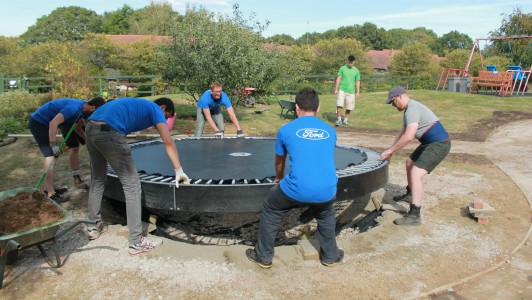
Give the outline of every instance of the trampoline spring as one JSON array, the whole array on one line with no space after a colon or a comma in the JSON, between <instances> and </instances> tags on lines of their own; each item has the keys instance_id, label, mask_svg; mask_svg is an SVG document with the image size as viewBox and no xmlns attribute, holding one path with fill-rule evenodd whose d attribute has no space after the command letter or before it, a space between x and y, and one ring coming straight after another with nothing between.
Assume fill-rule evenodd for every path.
<instances>
[{"instance_id":1,"label":"trampoline spring","mask_svg":"<svg viewBox=\"0 0 532 300\"><path fill-rule=\"evenodd\" d=\"M259 179L254 179L257 184L260 184L261 183Z\"/></svg>"},{"instance_id":2,"label":"trampoline spring","mask_svg":"<svg viewBox=\"0 0 532 300\"><path fill-rule=\"evenodd\" d=\"M243 183L245 184L249 184L248 183L247 179L244 179Z\"/></svg>"},{"instance_id":3,"label":"trampoline spring","mask_svg":"<svg viewBox=\"0 0 532 300\"><path fill-rule=\"evenodd\" d=\"M235 185L236 180L234 179L231 180L231 185Z\"/></svg>"},{"instance_id":4,"label":"trampoline spring","mask_svg":"<svg viewBox=\"0 0 532 300\"><path fill-rule=\"evenodd\" d=\"M266 179L265 177L265 181L267 181L269 183L273 183L273 179L272 181L271 179L267 177Z\"/></svg>"},{"instance_id":5,"label":"trampoline spring","mask_svg":"<svg viewBox=\"0 0 532 300\"><path fill-rule=\"evenodd\" d=\"M204 184L208 184L206 185L212 184L210 183L214 180L210 179Z\"/></svg>"},{"instance_id":6,"label":"trampoline spring","mask_svg":"<svg viewBox=\"0 0 532 300\"><path fill-rule=\"evenodd\" d=\"M168 177L166 178L161 180L161 182L167 182L171 180L175 180L175 178L173 177Z\"/></svg>"},{"instance_id":7,"label":"trampoline spring","mask_svg":"<svg viewBox=\"0 0 532 300\"><path fill-rule=\"evenodd\" d=\"M193 182L193 184L197 184L203 181L202 179L198 179L197 181Z\"/></svg>"},{"instance_id":8,"label":"trampoline spring","mask_svg":"<svg viewBox=\"0 0 532 300\"><path fill-rule=\"evenodd\" d=\"M149 180L152 181L158 181L164 178L164 176L160 176L152 179Z\"/></svg>"},{"instance_id":9,"label":"trampoline spring","mask_svg":"<svg viewBox=\"0 0 532 300\"><path fill-rule=\"evenodd\" d=\"M218 184L221 185L222 185L224 181L225 180L221 179Z\"/></svg>"}]
</instances>

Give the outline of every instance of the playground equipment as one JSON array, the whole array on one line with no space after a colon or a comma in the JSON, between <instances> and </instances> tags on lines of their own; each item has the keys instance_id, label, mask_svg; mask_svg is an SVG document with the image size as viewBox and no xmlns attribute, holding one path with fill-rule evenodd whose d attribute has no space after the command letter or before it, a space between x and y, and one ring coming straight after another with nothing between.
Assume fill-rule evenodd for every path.
<instances>
[{"instance_id":1,"label":"playground equipment","mask_svg":"<svg viewBox=\"0 0 532 300\"><path fill-rule=\"evenodd\" d=\"M508 37L499 37L477 38L474 42L467 62L464 69L452 68L443 68L440 74L436 90L445 90L448 86L449 80L453 81L456 77L461 78L470 78L469 69L475 50L478 50L480 58L481 70L485 70L497 73L499 72L495 66L486 66L486 70L484 66L483 56L479 45L479 41L492 41L503 40L526 39L532 39L532 36L510 36ZM513 76L513 80L511 89L507 94L512 96L515 91L517 95L523 95L527 89L528 84L532 70L532 63L528 70L523 70L521 66L508 66L508 70L504 72L511 72ZM511 50L511 45L508 49ZM453 88L449 89L453 91ZM470 87L468 90L471 91Z\"/></svg>"}]
</instances>

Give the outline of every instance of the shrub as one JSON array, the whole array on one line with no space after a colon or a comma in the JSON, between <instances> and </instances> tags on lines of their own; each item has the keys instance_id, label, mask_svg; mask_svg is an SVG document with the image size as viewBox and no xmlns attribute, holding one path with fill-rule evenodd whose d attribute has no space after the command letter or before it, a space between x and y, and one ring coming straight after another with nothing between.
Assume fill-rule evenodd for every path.
<instances>
[{"instance_id":1,"label":"shrub","mask_svg":"<svg viewBox=\"0 0 532 300\"><path fill-rule=\"evenodd\" d=\"M29 117L40 105L42 103L40 98L25 91L17 90L18 91L7 92L0 95L0 136L5 136L6 132L13 133L19 132L27 128Z\"/></svg>"},{"instance_id":2,"label":"shrub","mask_svg":"<svg viewBox=\"0 0 532 300\"><path fill-rule=\"evenodd\" d=\"M41 102L39 97L31 94L25 91L17 90L18 91L7 92L0 95L0 117L5 117L10 116L16 118L23 118L27 116L37 109Z\"/></svg>"}]
</instances>

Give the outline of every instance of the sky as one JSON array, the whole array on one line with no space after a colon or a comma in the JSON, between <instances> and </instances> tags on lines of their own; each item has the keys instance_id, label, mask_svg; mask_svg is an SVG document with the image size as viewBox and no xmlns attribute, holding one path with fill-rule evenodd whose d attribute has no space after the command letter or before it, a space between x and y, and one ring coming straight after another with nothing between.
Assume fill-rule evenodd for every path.
<instances>
[{"instance_id":1,"label":"sky","mask_svg":"<svg viewBox=\"0 0 532 300\"><path fill-rule=\"evenodd\" d=\"M184 14L187 4L205 8L211 11L230 14L234 4L238 4L240 10L246 19L252 16L264 25L269 20L269 25L263 36L267 37L277 34L288 34L295 38L303 37L307 31L320 33L343 26L362 25L369 22L387 30L396 28L411 29L422 27L433 30L439 37L454 30L467 35L473 39L488 37L490 32L499 29L504 15L511 15L517 6L525 13L532 13L532 0L489 0L485 1L477 0L396 0L392 1L374 0L359 1L355 0L242 0L238 1L222 0L185 1L175 0L165 0L171 3L175 11ZM135 9L148 6L151 0L0 0L0 36L14 37L22 34L41 17L48 15L57 7L78 6L92 10L99 14L116 10L126 4Z\"/></svg>"}]
</instances>

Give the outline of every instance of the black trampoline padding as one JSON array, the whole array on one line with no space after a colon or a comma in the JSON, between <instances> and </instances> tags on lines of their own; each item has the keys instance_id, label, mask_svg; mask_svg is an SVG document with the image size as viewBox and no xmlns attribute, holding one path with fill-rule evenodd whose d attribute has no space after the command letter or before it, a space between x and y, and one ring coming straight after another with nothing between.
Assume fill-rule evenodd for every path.
<instances>
[{"instance_id":1,"label":"black trampoline padding","mask_svg":"<svg viewBox=\"0 0 532 300\"><path fill-rule=\"evenodd\" d=\"M181 163L184 171L191 179L236 180L246 179L250 180L275 177L274 163L275 159L275 139L267 138L255 138L223 139L202 138L200 139L176 139L175 143L179 153ZM164 176L174 176L174 171L163 144L160 140L144 143L138 142L132 146L132 154L139 172L150 174L158 174ZM339 170L364 163L367 159L367 155L358 149L354 149L337 147L335 151L335 159L336 169ZM320 153L315 153L316 161L320 161ZM286 174L289 170L289 159L287 159Z\"/></svg>"},{"instance_id":2,"label":"black trampoline padding","mask_svg":"<svg viewBox=\"0 0 532 300\"><path fill-rule=\"evenodd\" d=\"M185 172L191 180L191 184L181 184L179 188L175 188L175 175L162 141L147 140L131 143L131 151L136 164L142 188L142 205L155 214L167 218L177 220L190 213L201 215L205 213L256 213L260 211L263 202L274 183L275 139L254 137L230 138L220 140L212 138L200 138L174 139L179 152L181 163ZM388 162L380 160L380 154L370 149L337 145L335 151L335 162L337 170L338 182L336 200L352 199L369 194L385 186L388 180ZM121 183L115 172L109 168L104 193L106 197L119 201L126 202ZM320 160L320 153L316 153L316 161ZM289 166L286 166L285 173L289 171Z\"/></svg>"}]
</instances>

